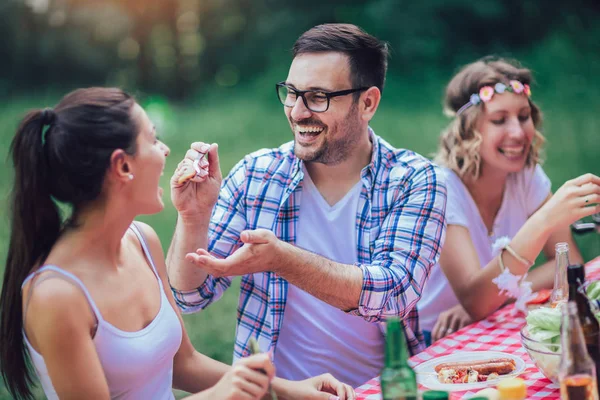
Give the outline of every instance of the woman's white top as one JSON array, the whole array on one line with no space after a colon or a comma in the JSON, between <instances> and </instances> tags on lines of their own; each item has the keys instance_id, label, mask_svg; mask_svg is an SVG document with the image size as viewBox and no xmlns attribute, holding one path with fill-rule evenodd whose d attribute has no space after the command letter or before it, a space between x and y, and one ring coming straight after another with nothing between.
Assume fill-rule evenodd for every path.
<instances>
[{"instance_id":1,"label":"woman's white top","mask_svg":"<svg viewBox=\"0 0 600 400\"><path fill-rule=\"evenodd\" d=\"M469 191L457 174L448 168L443 168L446 176L447 188L447 201L446 220L448 225L459 225L467 228L476 251L482 268L486 266L496 255L492 250L495 242L499 239L505 237L512 238L521 228L529 217L540 207L551 192L551 183L541 167L538 165L508 176L501 205L493 225L493 232L490 234ZM432 331L440 313L460 303L459 302L438 262L432 269L429 279L424 287L422 296L418 304L419 317L421 329L425 331Z\"/></svg>"},{"instance_id":2,"label":"woman's white top","mask_svg":"<svg viewBox=\"0 0 600 400\"><path fill-rule=\"evenodd\" d=\"M103 319L92 297L82 281L72 274L56 266L48 265L39 269L36 273L51 270L65 276L83 291L97 319L97 329L93 339L108 385L111 399L154 399L161 400L174 399L172 389L173 359L180 346L182 338L182 329L178 316L169 302L144 238L134 223L131 227L139 239L146 257L158 281L160 294L160 307L157 315L149 325L139 331L131 332L120 330ZM31 358L45 394L49 400L59 399L54 389L43 358L31 345L23 333ZM35 275L30 274L23 285Z\"/></svg>"}]
</instances>

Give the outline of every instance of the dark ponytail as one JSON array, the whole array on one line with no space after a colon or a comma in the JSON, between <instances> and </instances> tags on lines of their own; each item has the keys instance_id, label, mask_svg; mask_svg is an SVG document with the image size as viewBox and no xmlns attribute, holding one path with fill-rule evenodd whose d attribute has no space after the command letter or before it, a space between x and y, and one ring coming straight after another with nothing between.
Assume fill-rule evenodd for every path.
<instances>
[{"instance_id":1,"label":"dark ponytail","mask_svg":"<svg viewBox=\"0 0 600 400\"><path fill-rule=\"evenodd\" d=\"M0 320L1 331L0 354L3 377L12 395L31 398L29 387L32 383L32 372L28 362L28 354L23 343L22 330L22 314L21 285L33 265L41 258L45 257L58 236L60 229L60 214L49 193L47 174L48 170L47 159L44 154L42 137L47 117L41 110L28 113L20 125L10 148L15 170L15 183L11 196L11 235L1 297Z\"/></svg>"},{"instance_id":2,"label":"dark ponytail","mask_svg":"<svg viewBox=\"0 0 600 400\"><path fill-rule=\"evenodd\" d=\"M56 108L29 112L22 121L12 142L10 150L15 171L15 181L11 196L11 235L0 301L0 367L8 390L14 398L32 399L31 387L34 379L28 352L23 341L23 311L21 287L28 274L43 263L61 233L63 220L54 199L64 202L72 206L74 214L81 207L99 197L112 152L117 149L123 149L133 155L138 128L131 117L131 109L135 102L130 96L118 89L92 88L78 90L64 97Z\"/></svg>"}]
</instances>

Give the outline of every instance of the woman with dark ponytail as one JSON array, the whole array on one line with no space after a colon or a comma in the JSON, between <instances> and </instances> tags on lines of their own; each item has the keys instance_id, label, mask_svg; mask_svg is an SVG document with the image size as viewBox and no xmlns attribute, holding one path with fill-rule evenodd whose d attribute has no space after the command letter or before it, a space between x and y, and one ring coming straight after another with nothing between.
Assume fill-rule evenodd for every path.
<instances>
[{"instance_id":1,"label":"woman with dark ponytail","mask_svg":"<svg viewBox=\"0 0 600 400\"><path fill-rule=\"evenodd\" d=\"M263 397L274 375L274 368L266 354L241 359L233 368L197 353L190 342L169 287L161 244L151 227L133 220L137 215L157 213L163 209L162 191L158 184L170 149L157 139L155 129L145 112L129 95L118 89L91 88L77 90L65 96L55 108L30 111L21 122L10 148L15 170L15 180L11 200L11 236L0 301L0 366L8 391L16 398L32 398L31 388L36 374L48 399L173 399L172 386L195 394L189 398L250 399ZM307 393L307 384L276 379L272 386L294 397ZM63 218L60 211L68 208L72 213ZM58 208L57 202L69 206Z\"/></svg>"}]
</instances>

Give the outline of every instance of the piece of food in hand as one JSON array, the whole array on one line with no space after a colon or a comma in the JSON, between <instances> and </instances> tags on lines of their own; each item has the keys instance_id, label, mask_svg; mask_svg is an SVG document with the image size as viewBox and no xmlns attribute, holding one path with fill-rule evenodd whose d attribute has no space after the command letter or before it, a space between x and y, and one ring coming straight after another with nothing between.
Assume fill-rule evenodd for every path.
<instances>
[{"instance_id":1,"label":"piece of food in hand","mask_svg":"<svg viewBox=\"0 0 600 400\"><path fill-rule=\"evenodd\" d=\"M182 173L176 182L180 185L193 178L196 174L196 172L192 165L184 165L182 168Z\"/></svg>"},{"instance_id":2,"label":"piece of food in hand","mask_svg":"<svg viewBox=\"0 0 600 400\"><path fill-rule=\"evenodd\" d=\"M502 375L508 374L514 371L516 367L516 363L513 359L505 358L498 358L496 359L481 360L470 362L458 362L437 364L434 369L438 374L438 380L442 383L472 383L485 381L498 378Z\"/></svg>"}]
</instances>

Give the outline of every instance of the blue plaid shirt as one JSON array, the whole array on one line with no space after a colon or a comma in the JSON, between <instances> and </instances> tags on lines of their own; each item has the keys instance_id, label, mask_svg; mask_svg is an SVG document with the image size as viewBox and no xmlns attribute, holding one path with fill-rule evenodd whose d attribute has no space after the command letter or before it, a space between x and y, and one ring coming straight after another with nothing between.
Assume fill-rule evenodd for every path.
<instances>
[{"instance_id":1,"label":"blue plaid shirt","mask_svg":"<svg viewBox=\"0 0 600 400\"><path fill-rule=\"evenodd\" d=\"M409 349L413 355L424 348L423 336L420 330L416 306L432 266L436 264L445 235L446 186L439 168L426 159L410 151L396 149L369 130L373 147L371 163L362 170L361 179L363 183L356 218L358 266L363 271L363 285L358 308L349 312L372 322L383 322L388 316L399 316L403 321ZM248 155L235 166L223 182L219 198L214 210L209 231L209 250L214 256L226 258L241 246L240 233L244 230L263 228L273 231L278 238L292 244L296 242L298 216L301 204L303 174L301 162L293 153L293 142L289 142L276 149L264 149ZM288 282L280 276L270 271L243 276L239 301L234 359L250 354L248 343L250 337L257 338L261 348L275 351L281 328L287 300ZM209 276L201 286L191 291L173 290L178 305L184 313L196 312L217 300L230 285L233 278Z\"/></svg>"}]
</instances>

